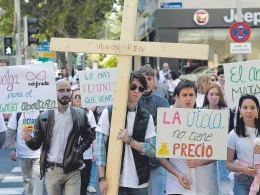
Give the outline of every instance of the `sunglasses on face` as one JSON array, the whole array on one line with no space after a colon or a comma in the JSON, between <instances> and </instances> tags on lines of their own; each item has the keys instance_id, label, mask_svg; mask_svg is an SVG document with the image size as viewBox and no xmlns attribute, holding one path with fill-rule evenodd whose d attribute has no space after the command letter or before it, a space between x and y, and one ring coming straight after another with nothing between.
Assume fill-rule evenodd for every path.
<instances>
[{"instance_id":1,"label":"sunglasses on face","mask_svg":"<svg viewBox=\"0 0 260 195\"><path fill-rule=\"evenodd\" d=\"M60 90L56 90L61 93L68 92L66 93L71 93L72 90L70 89L58 89Z\"/></svg>"},{"instance_id":2,"label":"sunglasses on face","mask_svg":"<svg viewBox=\"0 0 260 195\"><path fill-rule=\"evenodd\" d=\"M131 91L133 91L137 89L138 87L139 92L142 92L140 93L144 92L145 88L142 86L137 87L137 85L131 85L130 88Z\"/></svg>"},{"instance_id":3,"label":"sunglasses on face","mask_svg":"<svg viewBox=\"0 0 260 195\"><path fill-rule=\"evenodd\" d=\"M76 95L72 98L77 99L81 99L81 95Z\"/></svg>"}]
</instances>

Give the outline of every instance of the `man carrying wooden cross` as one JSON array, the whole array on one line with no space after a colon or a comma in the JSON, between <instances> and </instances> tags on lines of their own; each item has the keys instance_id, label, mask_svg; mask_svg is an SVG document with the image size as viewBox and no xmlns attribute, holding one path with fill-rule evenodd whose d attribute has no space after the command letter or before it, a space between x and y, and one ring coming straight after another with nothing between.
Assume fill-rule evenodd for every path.
<instances>
[{"instance_id":1,"label":"man carrying wooden cross","mask_svg":"<svg viewBox=\"0 0 260 195\"><path fill-rule=\"evenodd\" d=\"M148 195L147 187L150 176L149 157L155 157L155 151L156 135L152 116L138 104L138 102L147 87L146 79L141 73L133 72L130 77L130 84L127 107L127 116L125 126L118 130L117 140L118 139L123 141L123 147L121 167L121 172L119 190L119 195ZM97 128L96 129L97 151L97 162L100 178L99 178L101 194L106 195L107 189L107 185L110 181L106 181L105 173L107 162L106 158L108 149L108 137L110 133L110 127L112 112L112 106L103 111Z\"/></svg>"}]
</instances>

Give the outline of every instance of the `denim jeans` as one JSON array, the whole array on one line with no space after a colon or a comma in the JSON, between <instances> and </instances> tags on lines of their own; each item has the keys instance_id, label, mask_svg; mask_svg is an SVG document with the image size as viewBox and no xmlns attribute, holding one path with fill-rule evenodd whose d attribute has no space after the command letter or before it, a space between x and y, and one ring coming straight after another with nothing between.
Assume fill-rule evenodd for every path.
<instances>
[{"instance_id":1,"label":"denim jeans","mask_svg":"<svg viewBox=\"0 0 260 195\"><path fill-rule=\"evenodd\" d=\"M234 190L234 195L248 195L250 191L250 188L253 182L254 178L255 177L248 176L244 174L240 174L236 176L235 177L234 188L233 192ZM258 192L257 195L260 195L260 192Z\"/></svg>"},{"instance_id":2,"label":"denim jeans","mask_svg":"<svg viewBox=\"0 0 260 195\"><path fill-rule=\"evenodd\" d=\"M93 162L92 163L91 175L90 180L88 187L89 186L95 187L96 183L97 172L97 168L96 161L95 161Z\"/></svg>"},{"instance_id":3,"label":"denim jeans","mask_svg":"<svg viewBox=\"0 0 260 195\"><path fill-rule=\"evenodd\" d=\"M145 188L133 188L119 187L119 191L118 195L148 195L147 187Z\"/></svg>"},{"instance_id":4,"label":"denim jeans","mask_svg":"<svg viewBox=\"0 0 260 195\"><path fill-rule=\"evenodd\" d=\"M149 182L148 191L149 195L164 195L165 188L166 182L166 170L161 166L157 166L159 167L151 168L150 174L150 178Z\"/></svg>"}]
</instances>

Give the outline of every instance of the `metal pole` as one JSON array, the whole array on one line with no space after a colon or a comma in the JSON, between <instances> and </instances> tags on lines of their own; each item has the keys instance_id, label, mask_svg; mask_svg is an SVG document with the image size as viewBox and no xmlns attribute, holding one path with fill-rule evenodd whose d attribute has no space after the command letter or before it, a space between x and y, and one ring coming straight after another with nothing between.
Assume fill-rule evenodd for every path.
<instances>
[{"instance_id":1,"label":"metal pole","mask_svg":"<svg viewBox=\"0 0 260 195\"><path fill-rule=\"evenodd\" d=\"M16 44L16 65L22 65L22 61L21 40L21 13L20 4L20 0L14 0L15 10L17 18L17 33L15 34Z\"/></svg>"},{"instance_id":2,"label":"metal pole","mask_svg":"<svg viewBox=\"0 0 260 195\"><path fill-rule=\"evenodd\" d=\"M242 22L242 0L237 0L237 22ZM242 62L243 60L243 55L242 54L238 54L237 56L237 60L238 62Z\"/></svg>"}]
</instances>

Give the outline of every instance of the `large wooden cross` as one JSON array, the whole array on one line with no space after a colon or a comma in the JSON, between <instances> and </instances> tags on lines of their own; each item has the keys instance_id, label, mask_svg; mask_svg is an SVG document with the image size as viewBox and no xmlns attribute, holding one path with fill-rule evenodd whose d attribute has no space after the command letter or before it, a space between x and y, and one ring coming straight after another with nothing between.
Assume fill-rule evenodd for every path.
<instances>
[{"instance_id":1,"label":"large wooden cross","mask_svg":"<svg viewBox=\"0 0 260 195\"><path fill-rule=\"evenodd\" d=\"M144 42L134 41L136 22L138 0L125 0L124 3L122 24L120 40L104 40L82 39L55 38L51 38L50 50L53 51L86 53L103 54L115 54L119 56L117 69L112 118L107 162L106 175L108 183L108 190L107 195L117 195L118 191L120 175L122 152L123 145L121 140L117 141L117 135L120 129L125 125L126 111L129 87L129 82L132 63L132 56L143 56L162 57L173 58L196 59L201 59L205 60L208 59L208 53L209 47L208 45L186 44L170 43L150 42Z\"/></svg>"}]
</instances>

